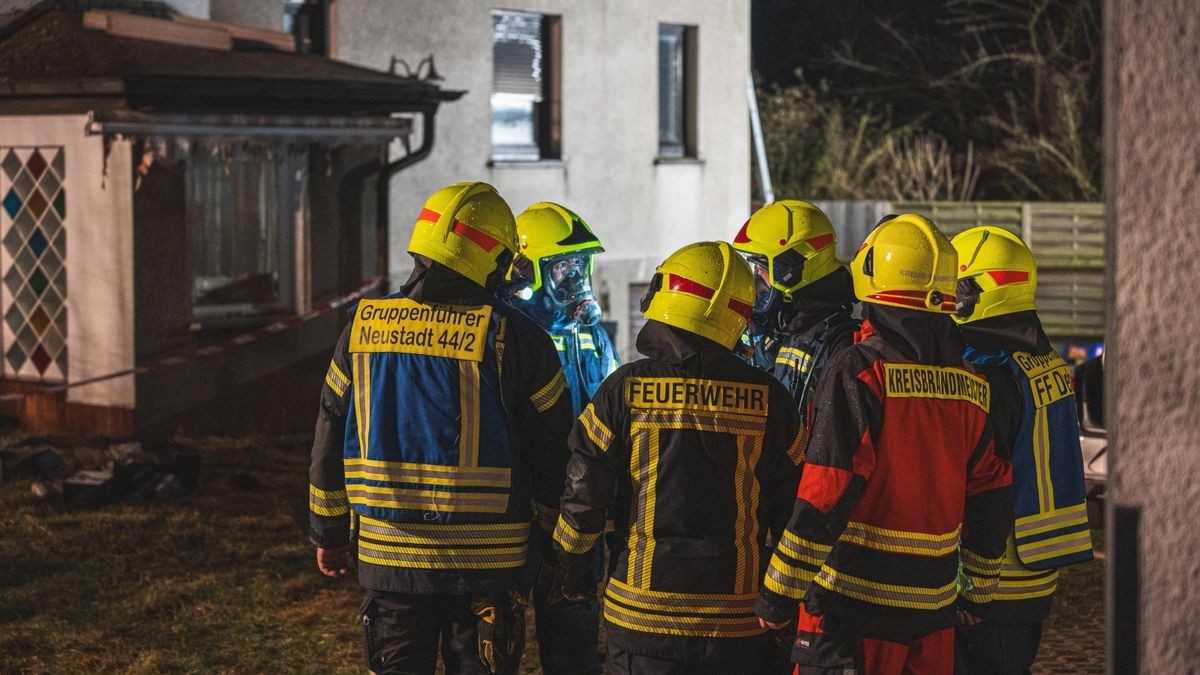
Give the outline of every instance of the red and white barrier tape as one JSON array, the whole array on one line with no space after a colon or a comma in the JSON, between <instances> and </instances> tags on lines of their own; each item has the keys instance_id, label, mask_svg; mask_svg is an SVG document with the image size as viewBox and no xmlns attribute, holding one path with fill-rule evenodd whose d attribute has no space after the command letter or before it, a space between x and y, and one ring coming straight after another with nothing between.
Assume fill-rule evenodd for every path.
<instances>
[{"instance_id":1,"label":"red and white barrier tape","mask_svg":"<svg viewBox=\"0 0 1200 675\"><path fill-rule=\"evenodd\" d=\"M185 353L159 359L144 365L78 381L42 387L35 391L0 395L0 401L18 400L33 394L52 393L131 375L140 374L197 360L236 348L284 331L360 299L363 295L383 282L383 277L364 282L355 290L343 296L322 302L307 312L289 317L235 337Z\"/></svg>"}]
</instances>

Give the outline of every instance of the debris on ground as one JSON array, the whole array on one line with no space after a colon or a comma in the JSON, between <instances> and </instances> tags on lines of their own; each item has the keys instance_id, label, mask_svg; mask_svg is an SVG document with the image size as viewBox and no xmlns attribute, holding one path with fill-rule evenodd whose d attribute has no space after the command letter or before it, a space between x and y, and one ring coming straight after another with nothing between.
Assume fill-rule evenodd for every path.
<instances>
[{"instance_id":1,"label":"debris on ground","mask_svg":"<svg viewBox=\"0 0 1200 675\"><path fill-rule=\"evenodd\" d=\"M4 464L9 464L8 478L24 475L33 479L30 486L32 493L41 499L62 501L70 505L95 507L118 501L163 501L175 499L195 489L198 484L201 456L188 450L168 447L161 450L149 450L141 442L131 441L100 446L86 445L60 447L43 443L4 450Z\"/></svg>"}]
</instances>

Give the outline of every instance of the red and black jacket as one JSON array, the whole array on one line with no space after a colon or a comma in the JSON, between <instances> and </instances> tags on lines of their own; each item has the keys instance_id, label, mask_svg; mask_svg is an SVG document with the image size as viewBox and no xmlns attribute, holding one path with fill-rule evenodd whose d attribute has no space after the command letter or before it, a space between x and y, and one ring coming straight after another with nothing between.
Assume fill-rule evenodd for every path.
<instances>
[{"instance_id":1,"label":"red and black jacket","mask_svg":"<svg viewBox=\"0 0 1200 675\"><path fill-rule=\"evenodd\" d=\"M855 346L840 353L828 367L814 403L815 414L805 467L792 516L771 560L756 611L773 622L793 619L801 599L812 614L825 615L863 634L898 639L920 636L953 625L960 558L962 563L964 595L985 604L994 592L1009 527L1011 466L996 454L988 415L991 399L988 380L962 366L960 339L949 317L873 306Z\"/></svg>"}]
</instances>

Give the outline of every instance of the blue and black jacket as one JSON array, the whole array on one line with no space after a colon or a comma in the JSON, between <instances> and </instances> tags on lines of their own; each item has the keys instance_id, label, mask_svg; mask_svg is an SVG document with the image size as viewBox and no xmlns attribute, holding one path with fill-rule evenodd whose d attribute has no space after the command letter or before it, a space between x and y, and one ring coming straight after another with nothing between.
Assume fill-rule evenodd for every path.
<instances>
[{"instance_id":1,"label":"blue and black jacket","mask_svg":"<svg viewBox=\"0 0 1200 675\"><path fill-rule=\"evenodd\" d=\"M1046 339L1035 312L1029 311L968 323L961 328L969 347L965 356L993 381L994 396L1016 401L1019 414L996 420L997 444L1012 456L1014 524L1000 574L1000 583L992 604L985 608L972 608L981 616L1004 622L1036 622L1048 617L1060 567L1093 559L1088 519L1077 413L1070 369Z\"/></svg>"},{"instance_id":2,"label":"blue and black jacket","mask_svg":"<svg viewBox=\"0 0 1200 675\"><path fill-rule=\"evenodd\" d=\"M357 539L360 584L374 590L413 593L464 593L516 587L518 570L524 565L533 510L556 511L567 459L565 440L572 420L565 379L549 337L529 319L491 297L486 290L438 264L419 269L402 292L382 300L363 300L353 311L354 320L342 333L325 379L310 468L310 535L315 545L331 549Z\"/></svg>"},{"instance_id":3,"label":"blue and black jacket","mask_svg":"<svg viewBox=\"0 0 1200 675\"><path fill-rule=\"evenodd\" d=\"M786 325L772 332L770 339L760 340L756 348L756 365L773 374L792 394L805 429L811 424L812 402L825 367L839 352L853 345L855 333L861 328L861 322L853 317L854 298L850 274L843 268L798 291L782 313L785 317Z\"/></svg>"}]
</instances>

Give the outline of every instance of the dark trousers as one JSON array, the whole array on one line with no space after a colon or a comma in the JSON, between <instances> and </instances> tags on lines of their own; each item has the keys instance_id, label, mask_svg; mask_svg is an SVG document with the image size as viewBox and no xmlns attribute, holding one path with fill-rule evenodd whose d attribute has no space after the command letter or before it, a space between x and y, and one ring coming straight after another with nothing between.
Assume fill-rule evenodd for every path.
<instances>
[{"instance_id":1,"label":"dark trousers","mask_svg":"<svg viewBox=\"0 0 1200 675\"><path fill-rule=\"evenodd\" d=\"M902 642L863 636L851 625L833 620L829 617L812 613L802 604L798 617L798 633L792 656L797 663L796 675L949 675L954 672L954 628L948 628L912 638Z\"/></svg>"},{"instance_id":2,"label":"dark trousers","mask_svg":"<svg viewBox=\"0 0 1200 675\"><path fill-rule=\"evenodd\" d=\"M549 570L542 565L542 556L539 546L530 546L527 570L540 572L532 590L532 602L535 612L535 622L540 664L544 675L601 675L601 666L598 653L598 639L600 619L600 602L596 600L582 603L562 603L546 605L546 596L550 585ZM597 545L591 553L594 575L599 579L603 571L603 546Z\"/></svg>"},{"instance_id":3,"label":"dark trousers","mask_svg":"<svg viewBox=\"0 0 1200 675\"><path fill-rule=\"evenodd\" d=\"M580 603L561 603L554 605L545 605L546 589L540 584L533 588L533 599L539 656L544 675L599 675L601 671L597 648L600 613L600 602L596 600Z\"/></svg>"},{"instance_id":4,"label":"dark trousers","mask_svg":"<svg viewBox=\"0 0 1200 675\"><path fill-rule=\"evenodd\" d=\"M368 590L362 605L365 640L365 655L368 669L379 675L433 675L440 651L447 675L486 675L487 671L478 659L477 618L471 611L471 595L424 595L392 593Z\"/></svg>"},{"instance_id":5,"label":"dark trousers","mask_svg":"<svg viewBox=\"0 0 1200 675\"><path fill-rule=\"evenodd\" d=\"M984 621L973 626L961 626L957 629L956 644L956 674L961 675L1029 675L1039 649L1043 627L1043 622L1021 623L1000 623L993 621Z\"/></svg>"},{"instance_id":6,"label":"dark trousers","mask_svg":"<svg viewBox=\"0 0 1200 675\"><path fill-rule=\"evenodd\" d=\"M675 660L631 653L621 646L610 641L607 646L606 675L763 675L763 657L775 648L765 636L747 638L732 638L721 640L722 646L713 650L710 657L700 661L684 660Z\"/></svg>"}]
</instances>

